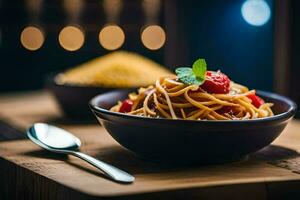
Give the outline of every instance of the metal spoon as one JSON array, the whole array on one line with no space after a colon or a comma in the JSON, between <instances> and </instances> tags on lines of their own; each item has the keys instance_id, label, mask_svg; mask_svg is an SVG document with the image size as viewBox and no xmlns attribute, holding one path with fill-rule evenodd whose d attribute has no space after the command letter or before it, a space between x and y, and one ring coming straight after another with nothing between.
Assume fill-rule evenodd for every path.
<instances>
[{"instance_id":1,"label":"metal spoon","mask_svg":"<svg viewBox=\"0 0 300 200\"><path fill-rule=\"evenodd\" d=\"M72 134L60 128L43 123L37 123L30 127L27 132L27 136L36 144L47 150L55 153L70 154L86 161L102 171L109 177L116 181L120 182L129 183L133 182L135 178L131 175L117 168L102 161L96 159L90 156L83 153L77 151L81 144L80 140Z\"/></svg>"}]
</instances>

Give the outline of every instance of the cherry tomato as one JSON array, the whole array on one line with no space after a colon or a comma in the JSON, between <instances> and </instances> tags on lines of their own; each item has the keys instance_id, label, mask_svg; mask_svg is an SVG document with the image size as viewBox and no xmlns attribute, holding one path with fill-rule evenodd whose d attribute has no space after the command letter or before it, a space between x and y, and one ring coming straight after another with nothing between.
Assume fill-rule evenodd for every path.
<instances>
[{"instance_id":1,"label":"cherry tomato","mask_svg":"<svg viewBox=\"0 0 300 200\"><path fill-rule=\"evenodd\" d=\"M209 93L221 94L225 94L229 93L230 89L230 79L224 74L220 72L208 71L207 70L205 82L200 87Z\"/></svg>"},{"instance_id":2,"label":"cherry tomato","mask_svg":"<svg viewBox=\"0 0 300 200\"><path fill-rule=\"evenodd\" d=\"M262 99L258 96L254 94L250 94L246 96L250 99L251 99L253 105L257 108L258 108L265 103L263 99Z\"/></svg>"},{"instance_id":3,"label":"cherry tomato","mask_svg":"<svg viewBox=\"0 0 300 200\"><path fill-rule=\"evenodd\" d=\"M131 99L127 99L123 101L121 106L119 110L119 112L124 113L130 112L132 108L133 104L133 101L129 100Z\"/></svg>"}]
</instances>

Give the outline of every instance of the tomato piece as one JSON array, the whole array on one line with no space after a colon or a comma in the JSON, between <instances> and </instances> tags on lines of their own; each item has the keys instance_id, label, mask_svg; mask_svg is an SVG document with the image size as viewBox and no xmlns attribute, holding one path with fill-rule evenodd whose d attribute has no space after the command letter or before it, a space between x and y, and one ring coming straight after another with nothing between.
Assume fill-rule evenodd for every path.
<instances>
[{"instance_id":1,"label":"tomato piece","mask_svg":"<svg viewBox=\"0 0 300 200\"><path fill-rule=\"evenodd\" d=\"M125 99L122 103L121 108L120 106L119 112L124 113L130 112L132 108L133 104L133 101L129 99Z\"/></svg>"},{"instance_id":2,"label":"tomato piece","mask_svg":"<svg viewBox=\"0 0 300 200\"><path fill-rule=\"evenodd\" d=\"M229 93L230 89L230 79L224 74L220 72L208 71L206 73L206 77L205 82L200 87L209 93L220 94L225 94Z\"/></svg>"},{"instance_id":3,"label":"tomato piece","mask_svg":"<svg viewBox=\"0 0 300 200\"><path fill-rule=\"evenodd\" d=\"M257 108L258 108L265 103L263 99L258 96L254 94L249 94L246 96L250 99L251 99L252 102L251 103Z\"/></svg>"}]
</instances>

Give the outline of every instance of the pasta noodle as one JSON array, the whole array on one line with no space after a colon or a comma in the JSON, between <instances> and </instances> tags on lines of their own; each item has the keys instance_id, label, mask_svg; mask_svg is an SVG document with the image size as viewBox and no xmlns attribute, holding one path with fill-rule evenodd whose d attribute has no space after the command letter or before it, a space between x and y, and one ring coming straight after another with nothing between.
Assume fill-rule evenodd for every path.
<instances>
[{"instance_id":1,"label":"pasta noodle","mask_svg":"<svg viewBox=\"0 0 300 200\"><path fill-rule=\"evenodd\" d=\"M126 114L150 117L174 119L203 120L238 120L262 118L274 115L271 108L273 104L271 103L264 103L257 108L252 104L252 100L246 96L255 94L255 90L248 90L248 88L244 86L231 81L230 86L230 92L227 94L212 94L205 91L199 86L195 85L187 85L179 81L176 76L167 76L157 80L155 85L147 88L140 88L137 93L133 93L129 94L129 98L133 103L133 108ZM112 107L111 111L119 112L122 102L119 102L116 106Z\"/></svg>"},{"instance_id":2,"label":"pasta noodle","mask_svg":"<svg viewBox=\"0 0 300 200\"><path fill-rule=\"evenodd\" d=\"M69 84L79 86L92 86L110 88L130 88L135 87L146 86L154 83L160 76L164 76L171 75L171 72L155 62L149 59L137 54L123 51L115 51L115 52L96 58L80 65L74 68L68 70L63 73L58 74L55 78L56 84Z\"/></svg>"}]
</instances>

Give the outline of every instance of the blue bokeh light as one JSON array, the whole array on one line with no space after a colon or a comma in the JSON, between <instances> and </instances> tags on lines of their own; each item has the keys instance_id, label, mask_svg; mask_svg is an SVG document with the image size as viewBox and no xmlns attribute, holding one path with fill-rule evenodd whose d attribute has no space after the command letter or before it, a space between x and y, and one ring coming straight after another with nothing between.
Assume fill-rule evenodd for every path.
<instances>
[{"instance_id":1,"label":"blue bokeh light","mask_svg":"<svg viewBox=\"0 0 300 200\"><path fill-rule=\"evenodd\" d=\"M271 16L271 12L270 8L268 4L265 0L246 0L243 4L241 8L241 12L243 17L245 21L251 25L256 26L261 26L267 23L269 20Z\"/></svg>"}]
</instances>

